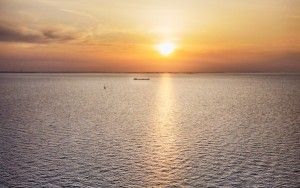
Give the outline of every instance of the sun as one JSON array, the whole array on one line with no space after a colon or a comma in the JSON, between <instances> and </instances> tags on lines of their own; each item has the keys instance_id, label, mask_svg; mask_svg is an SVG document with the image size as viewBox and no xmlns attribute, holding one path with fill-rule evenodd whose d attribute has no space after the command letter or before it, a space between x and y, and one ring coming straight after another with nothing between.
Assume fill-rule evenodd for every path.
<instances>
[{"instance_id":1,"label":"sun","mask_svg":"<svg viewBox=\"0 0 300 188\"><path fill-rule=\"evenodd\" d=\"M161 55L166 56L168 56L174 52L176 48L175 44L170 42L163 42L165 43L161 43L157 45L157 49Z\"/></svg>"}]
</instances>

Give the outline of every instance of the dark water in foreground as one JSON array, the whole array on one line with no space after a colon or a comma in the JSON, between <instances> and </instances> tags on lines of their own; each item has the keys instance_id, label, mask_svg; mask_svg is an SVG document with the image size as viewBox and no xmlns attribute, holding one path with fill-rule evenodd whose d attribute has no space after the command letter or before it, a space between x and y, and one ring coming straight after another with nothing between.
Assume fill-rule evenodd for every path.
<instances>
[{"instance_id":1,"label":"dark water in foreground","mask_svg":"<svg viewBox=\"0 0 300 188\"><path fill-rule=\"evenodd\" d=\"M116 187L123 186L149 187L162 186L205 187L209 186L252 187L258 186L269 187L300 187L300 75L222 74L163 75L147 75L151 81L133 81L134 75L124 74L120 75L106 74L0 74L0 185L12 187L16 186L27 187L39 186L52 187L68 186L89 187ZM104 83L107 88L103 89Z\"/></svg>"}]
</instances>

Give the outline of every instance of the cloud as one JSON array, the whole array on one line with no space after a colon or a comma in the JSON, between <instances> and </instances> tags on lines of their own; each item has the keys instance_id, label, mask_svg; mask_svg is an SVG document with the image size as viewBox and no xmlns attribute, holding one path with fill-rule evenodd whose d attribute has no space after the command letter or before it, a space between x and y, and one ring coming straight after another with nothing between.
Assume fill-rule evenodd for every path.
<instances>
[{"instance_id":1,"label":"cloud","mask_svg":"<svg viewBox=\"0 0 300 188\"><path fill-rule=\"evenodd\" d=\"M151 36L148 34L137 33L125 32L108 32L110 33L95 34L94 39L95 40L100 44L139 44L143 44L151 42Z\"/></svg>"},{"instance_id":2,"label":"cloud","mask_svg":"<svg viewBox=\"0 0 300 188\"><path fill-rule=\"evenodd\" d=\"M0 42L13 42L34 43L40 43L63 42L74 40L78 37L75 33L68 32L63 30L64 29L56 28L47 28L31 30L31 29L15 26L10 26L2 24L0 24Z\"/></svg>"},{"instance_id":3,"label":"cloud","mask_svg":"<svg viewBox=\"0 0 300 188\"><path fill-rule=\"evenodd\" d=\"M42 35L35 33L25 32L8 26L0 25L0 41L9 42L38 42L42 40Z\"/></svg>"},{"instance_id":4,"label":"cloud","mask_svg":"<svg viewBox=\"0 0 300 188\"><path fill-rule=\"evenodd\" d=\"M47 40L58 41L64 41L75 40L77 38L75 34L73 33L66 33L59 31L61 30L53 29L45 29L47 30L43 30L42 33L45 38L47 38Z\"/></svg>"},{"instance_id":5,"label":"cloud","mask_svg":"<svg viewBox=\"0 0 300 188\"><path fill-rule=\"evenodd\" d=\"M95 22L97 22L97 19L93 16L84 12L74 10L66 9L60 9L60 11L73 14L75 15L84 17L89 19Z\"/></svg>"}]
</instances>

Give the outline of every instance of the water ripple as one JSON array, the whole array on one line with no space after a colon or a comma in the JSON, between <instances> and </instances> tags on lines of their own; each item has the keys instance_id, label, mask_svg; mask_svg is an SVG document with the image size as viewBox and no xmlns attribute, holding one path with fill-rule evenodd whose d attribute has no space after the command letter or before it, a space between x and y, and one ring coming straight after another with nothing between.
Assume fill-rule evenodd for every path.
<instances>
[{"instance_id":1,"label":"water ripple","mask_svg":"<svg viewBox=\"0 0 300 188\"><path fill-rule=\"evenodd\" d=\"M300 141L300 100L300 75L259 75L243 74L239 75L221 74L169 75L149 75L150 81L132 81L133 75L78 74L0 74L0 185L10 187L162 187L299 187L300 183ZM107 90L102 89L105 83Z\"/></svg>"}]
</instances>

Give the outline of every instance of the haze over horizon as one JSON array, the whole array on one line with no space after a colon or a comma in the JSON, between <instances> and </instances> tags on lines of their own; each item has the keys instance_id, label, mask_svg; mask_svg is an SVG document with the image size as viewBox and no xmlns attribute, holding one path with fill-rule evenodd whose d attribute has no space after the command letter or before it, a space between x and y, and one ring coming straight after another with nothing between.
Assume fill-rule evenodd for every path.
<instances>
[{"instance_id":1,"label":"haze over horizon","mask_svg":"<svg viewBox=\"0 0 300 188\"><path fill-rule=\"evenodd\" d=\"M0 0L0 72L161 72L300 72L300 1L294 0L237 1L239 0L222 1L186 0L167 0L163 2L156 0L149 1L143 0L92 0L87 2L83 0L72 1L66 0ZM172 44L171 48L165 44Z\"/></svg>"}]
</instances>

